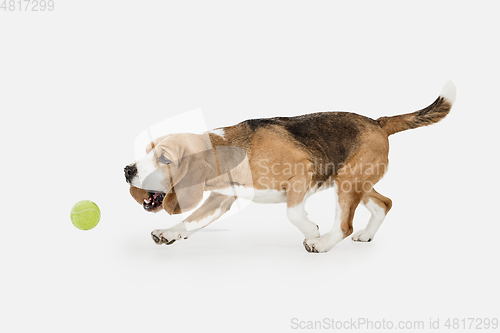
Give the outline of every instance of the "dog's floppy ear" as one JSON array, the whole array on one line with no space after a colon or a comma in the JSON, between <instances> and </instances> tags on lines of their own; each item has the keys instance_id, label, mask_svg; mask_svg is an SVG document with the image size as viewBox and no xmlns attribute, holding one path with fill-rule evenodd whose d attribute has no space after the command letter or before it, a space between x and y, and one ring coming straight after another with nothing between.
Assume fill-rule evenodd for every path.
<instances>
[{"instance_id":1,"label":"dog's floppy ear","mask_svg":"<svg viewBox=\"0 0 500 333\"><path fill-rule=\"evenodd\" d=\"M175 195L177 203L176 206L173 196L170 197L170 200L164 200L164 208L167 212L172 211L176 211L185 212L191 210L197 206L202 199L205 188L205 182L211 173L216 172L216 166L214 169L214 163L215 159L209 154L213 155L213 151L206 151L187 156L183 156L179 167L173 176L172 183L172 189L170 195Z\"/></svg>"},{"instance_id":2,"label":"dog's floppy ear","mask_svg":"<svg viewBox=\"0 0 500 333\"><path fill-rule=\"evenodd\" d=\"M174 189L172 189L171 193L166 194L162 204L164 209L167 213L171 215L178 214L182 213L177 197L177 196Z\"/></svg>"}]
</instances>

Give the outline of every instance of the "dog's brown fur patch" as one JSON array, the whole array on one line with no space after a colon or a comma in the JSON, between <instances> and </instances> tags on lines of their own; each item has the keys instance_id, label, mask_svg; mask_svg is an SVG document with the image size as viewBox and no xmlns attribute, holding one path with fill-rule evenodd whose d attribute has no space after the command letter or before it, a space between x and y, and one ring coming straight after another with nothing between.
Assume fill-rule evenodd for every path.
<instances>
[{"instance_id":1,"label":"dog's brown fur patch","mask_svg":"<svg viewBox=\"0 0 500 333\"><path fill-rule=\"evenodd\" d=\"M149 192L143 189L142 189L132 186L131 185L129 190L132 197L141 205L142 205L145 199L146 201L149 197Z\"/></svg>"}]
</instances>

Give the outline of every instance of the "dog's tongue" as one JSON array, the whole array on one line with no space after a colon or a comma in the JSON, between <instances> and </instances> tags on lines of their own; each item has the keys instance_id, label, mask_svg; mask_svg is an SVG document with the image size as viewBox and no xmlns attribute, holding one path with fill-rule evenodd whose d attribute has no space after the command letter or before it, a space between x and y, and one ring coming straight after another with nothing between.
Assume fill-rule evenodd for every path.
<instances>
[{"instance_id":1,"label":"dog's tongue","mask_svg":"<svg viewBox=\"0 0 500 333\"><path fill-rule=\"evenodd\" d=\"M156 199L159 195L160 197L160 193L156 193L153 195L153 199Z\"/></svg>"}]
</instances>

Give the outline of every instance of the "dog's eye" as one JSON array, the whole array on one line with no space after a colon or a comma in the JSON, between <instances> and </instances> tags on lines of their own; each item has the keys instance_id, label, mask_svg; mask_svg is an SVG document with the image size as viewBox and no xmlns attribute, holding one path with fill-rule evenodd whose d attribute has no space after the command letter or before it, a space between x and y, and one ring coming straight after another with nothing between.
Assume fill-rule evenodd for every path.
<instances>
[{"instance_id":1,"label":"dog's eye","mask_svg":"<svg viewBox=\"0 0 500 333\"><path fill-rule=\"evenodd\" d=\"M173 163L163 155L161 155L159 159L159 162L163 164L168 164Z\"/></svg>"}]
</instances>

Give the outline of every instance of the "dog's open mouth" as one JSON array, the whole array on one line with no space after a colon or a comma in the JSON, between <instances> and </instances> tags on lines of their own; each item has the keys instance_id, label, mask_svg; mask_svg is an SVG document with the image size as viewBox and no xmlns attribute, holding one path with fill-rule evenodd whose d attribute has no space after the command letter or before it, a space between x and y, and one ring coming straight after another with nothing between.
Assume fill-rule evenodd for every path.
<instances>
[{"instance_id":1,"label":"dog's open mouth","mask_svg":"<svg viewBox=\"0 0 500 333\"><path fill-rule=\"evenodd\" d=\"M156 211L162 208L162 203L165 196L165 194L161 192L149 192L149 198L144 200L143 204L143 208L147 211L152 212Z\"/></svg>"}]
</instances>

